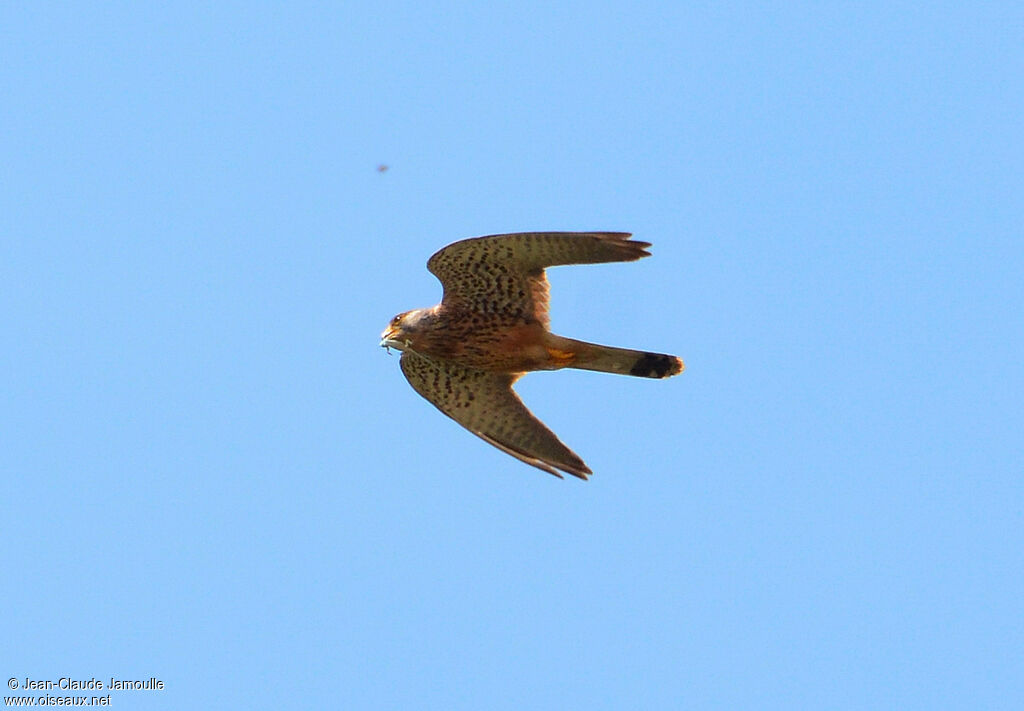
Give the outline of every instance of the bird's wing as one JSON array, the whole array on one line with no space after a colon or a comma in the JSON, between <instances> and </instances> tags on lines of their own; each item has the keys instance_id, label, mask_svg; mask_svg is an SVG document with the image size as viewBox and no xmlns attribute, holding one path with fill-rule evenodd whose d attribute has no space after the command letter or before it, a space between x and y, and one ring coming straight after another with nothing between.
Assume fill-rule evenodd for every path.
<instances>
[{"instance_id":1,"label":"bird's wing","mask_svg":"<svg viewBox=\"0 0 1024 711\"><path fill-rule=\"evenodd\" d=\"M442 283L444 290L443 302L446 307L502 316L508 322L539 322L547 329L549 322L548 312L549 296L548 283L544 273L546 267L560 265L633 261L649 255L646 249L651 244L629 239L630 233L606 232L546 232L501 234L463 240L444 247L428 260L427 267Z\"/></svg>"},{"instance_id":2,"label":"bird's wing","mask_svg":"<svg viewBox=\"0 0 1024 711\"><path fill-rule=\"evenodd\" d=\"M552 432L529 411L512 389L516 375L493 373L461 367L450 363L434 361L407 350L401 357L401 368L408 381L419 394L461 425L494 446L524 462L561 478L560 470L583 479L592 473L580 457L563 444Z\"/></svg>"}]
</instances>

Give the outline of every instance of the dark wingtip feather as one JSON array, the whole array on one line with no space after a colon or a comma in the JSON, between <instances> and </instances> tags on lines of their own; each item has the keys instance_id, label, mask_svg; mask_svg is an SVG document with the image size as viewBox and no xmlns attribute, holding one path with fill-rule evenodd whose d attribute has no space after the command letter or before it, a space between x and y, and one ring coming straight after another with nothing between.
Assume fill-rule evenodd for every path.
<instances>
[{"instance_id":1,"label":"dark wingtip feather","mask_svg":"<svg viewBox=\"0 0 1024 711\"><path fill-rule=\"evenodd\" d=\"M651 252L645 251L653 245L648 242L628 239L629 233L622 233L622 237L615 237L616 248L621 254L622 261L632 261L651 256Z\"/></svg>"},{"instance_id":2,"label":"dark wingtip feather","mask_svg":"<svg viewBox=\"0 0 1024 711\"><path fill-rule=\"evenodd\" d=\"M584 465L582 468L574 469L569 469L562 467L564 471L585 481L589 481L589 476L593 474L593 472L589 468Z\"/></svg>"}]
</instances>

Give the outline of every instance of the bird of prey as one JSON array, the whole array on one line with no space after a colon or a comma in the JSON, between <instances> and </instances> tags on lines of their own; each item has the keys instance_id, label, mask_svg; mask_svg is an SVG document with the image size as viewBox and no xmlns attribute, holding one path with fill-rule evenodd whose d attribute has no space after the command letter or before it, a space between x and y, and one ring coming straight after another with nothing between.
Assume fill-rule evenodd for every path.
<instances>
[{"instance_id":1,"label":"bird of prey","mask_svg":"<svg viewBox=\"0 0 1024 711\"><path fill-rule=\"evenodd\" d=\"M685 364L676 356L597 345L559 336L549 332L549 287L544 268L559 265L634 261L649 255L650 243L630 240L630 233L606 232L546 232L491 235L458 241L436 252L426 266L443 284L443 301L434 307L404 312L394 317L382 335L381 346L402 351L400 367L414 389L446 415L487 442L522 461L561 478L559 470L586 480L593 471L526 408L511 386L528 371L574 368L651 378L664 378L681 373Z\"/></svg>"}]
</instances>

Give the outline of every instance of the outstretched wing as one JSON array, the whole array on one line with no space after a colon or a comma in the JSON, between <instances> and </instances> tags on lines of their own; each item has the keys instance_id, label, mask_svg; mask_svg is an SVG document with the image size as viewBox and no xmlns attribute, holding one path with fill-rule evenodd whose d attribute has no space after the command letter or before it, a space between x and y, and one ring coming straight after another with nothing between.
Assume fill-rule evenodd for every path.
<instances>
[{"instance_id":1,"label":"outstretched wing","mask_svg":"<svg viewBox=\"0 0 1024 711\"><path fill-rule=\"evenodd\" d=\"M584 479L592 472L579 457L567 447L529 411L512 389L512 384L518 376L475 370L444 362L436 362L407 350L401 357L401 368L408 381L419 394L461 425L494 446L524 462L561 478L560 470Z\"/></svg>"},{"instance_id":2,"label":"outstretched wing","mask_svg":"<svg viewBox=\"0 0 1024 711\"><path fill-rule=\"evenodd\" d=\"M544 272L545 267L560 265L633 261L649 255L646 249L651 243L629 240L630 233L608 232L547 232L543 233L513 233L472 238L453 243L434 254L427 262L428 269L442 282L444 290L443 303L446 307L494 315L508 323L538 322L548 328L549 288Z\"/></svg>"}]
</instances>

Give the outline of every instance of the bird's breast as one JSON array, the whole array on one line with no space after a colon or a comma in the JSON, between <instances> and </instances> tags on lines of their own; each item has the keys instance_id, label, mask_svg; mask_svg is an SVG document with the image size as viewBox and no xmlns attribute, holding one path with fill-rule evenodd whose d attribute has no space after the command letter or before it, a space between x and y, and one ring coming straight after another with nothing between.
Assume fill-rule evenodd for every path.
<instances>
[{"instance_id":1,"label":"bird's breast","mask_svg":"<svg viewBox=\"0 0 1024 711\"><path fill-rule=\"evenodd\" d=\"M549 355L544 346L545 329L539 324L511 324L487 323L480 319L451 319L433 329L428 340L427 354L465 366L489 371L513 373L550 368Z\"/></svg>"}]
</instances>

